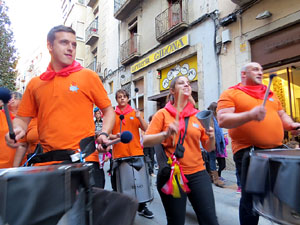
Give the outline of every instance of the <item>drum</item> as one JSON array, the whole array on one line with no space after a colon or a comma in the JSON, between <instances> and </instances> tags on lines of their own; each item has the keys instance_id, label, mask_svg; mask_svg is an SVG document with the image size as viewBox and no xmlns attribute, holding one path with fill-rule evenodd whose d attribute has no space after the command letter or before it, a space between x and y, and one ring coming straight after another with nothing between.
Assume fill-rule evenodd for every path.
<instances>
[{"instance_id":1,"label":"drum","mask_svg":"<svg viewBox=\"0 0 300 225\"><path fill-rule=\"evenodd\" d=\"M35 167L25 167L5 169L0 170L0 216L5 224L23 225L26 224L57 224L66 212L72 209L73 204L85 206L86 197L90 188L89 181L89 176L91 168L89 164L85 165L79 164L73 164L71 165L58 165ZM68 221L77 224L87 224L85 207L81 208L77 206L74 213L77 217Z\"/></svg>"},{"instance_id":2,"label":"drum","mask_svg":"<svg viewBox=\"0 0 300 225\"><path fill-rule=\"evenodd\" d=\"M153 200L153 192L151 180L146 162L144 156L136 156L132 157L121 158L114 160L114 164L117 164L116 171L116 179L117 191L125 194L134 198L138 200L139 203L147 202Z\"/></svg>"},{"instance_id":3,"label":"drum","mask_svg":"<svg viewBox=\"0 0 300 225\"><path fill-rule=\"evenodd\" d=\"M253 207L259 214L277 223L284 224L300 224L300 149L291 150L281 149L271 149L269 150L261 150L252 152L248 171L245 189L248 192L253 194Z\"/></svg>"}]
</instances>

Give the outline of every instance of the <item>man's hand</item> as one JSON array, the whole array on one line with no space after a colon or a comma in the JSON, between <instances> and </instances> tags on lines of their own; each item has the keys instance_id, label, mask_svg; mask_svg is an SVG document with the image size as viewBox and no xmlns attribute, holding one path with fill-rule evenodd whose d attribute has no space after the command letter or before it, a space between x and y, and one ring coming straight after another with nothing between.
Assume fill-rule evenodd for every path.
<instances>
[{"instance_id":1,"label":"man's hand","mask_svg":"<svg viewBox=\"0 0 300 225\"><path fill-rule=\"evenodd\" d=\"M266 109L261 105L259 106L257 106L253 108L253 109L249 111L249 114L252 120L259 121L261 121L265 118L266 114Z\"/></svg>"},{"instance_id":2,"label":"man's hand","mask_svg":"<svg viewBox=\"0 0 300 225\"><path fill-rule=\"evenodd\" d=\"M292 135L296 135L294 136L300 135L300 123L294 122L290 124L291 130L290 130Z\"/></svg>"},{"instance_id":3,"label":"man's hand","mask_svg":"<svg viewBox=\"0 0 300 225\"><path fill-rule=\"evenodd\" d=\"M109 142L108 136L107 138L106 136L102 134L103 135L99 135L96 140L96 141L98 144L97 148L98 152L104 153L109 151L109 148L103 148L102 144L108 144Z\"/></svg>"},{"instance_id":4,"label":"man's hand","mask_svg":"<svg viewBox=\"0 0 300 225\"><path fill-rule=\"evenodd\" d=\"M17 141L25 136L26 132L26 131L19 126L18 126L14 128L14 132L16 136L15 135L15 140L11 139L8 132L5 136L6 143L9 147L14 148L16 148L21 144L15 141Z\"/></svg>"},{"instance_id":5,"label":"man's hand","mask_svg":"<svg viewBox=\"0 0 300 225\"><path fill-rule=\"evenodd\" d=\"M135 110L135 114L137 118L140 118L141 116L141 114L139 110Z\"/></svg>"}]
</instances>

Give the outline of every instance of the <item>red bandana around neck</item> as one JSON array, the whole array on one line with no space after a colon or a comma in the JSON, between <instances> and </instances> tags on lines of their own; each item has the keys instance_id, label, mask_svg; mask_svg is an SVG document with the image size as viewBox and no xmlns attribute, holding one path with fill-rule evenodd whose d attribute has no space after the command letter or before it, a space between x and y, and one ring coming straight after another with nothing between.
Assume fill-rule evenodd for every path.
<instances>
[{"instance_id":1,"label":"red bandana around neck","mask_svg":"<svg viewBox=\"0 0 300 225\"><path fill-rule=\"evenodd\" d=\"M198 110L194 108L193 104L189 102L188 102L184 109L180 112L179 117L179 131L181 132L181 136L183 136L185 129L185 123L184 118L187 117L194 115L198 112ZM169 102L168 102L164 108L175 118L176 118L177 111L175 107Z\"/></svg>"},{"instance_id":2,"label":"red bandana around neck","mask_svg":"<svg viewBox=\"0 0 300 225\"><path fill-rule=\"evenodd\" d=\"M240 83L236 85L229 88L231 89L231 88L240 90L253 97L259 99L264 99L264 96L267 89L267 86L262 84L261 85L251 86L245 86ZM269 98L271 98L273 96L273 92L270 90L268 97Z\"/></svg>"},{"instance_id":3,"label":"red bandana around neck","mask_svg":"<svg viewBox=\"0 0 300 225\"><path fill-rule=\"evenodd\" d=\"M45 81L52 80L56 75L61 76L67 76L74 72L80 71L83 67L80 64L80 63L74 60L72 64L68 66L57 72L56 72L51 68L51 64L48 65L46 72L40 75L40 79Z\"/></svg>"},{"instance_id":4,"label":"red bandana around neck","mask_svg":"<svg viewBox=\"0 0 300 225\"><path fill-rule=\"evenodd\" d=\"M117 115L125 115L133 111L134 110L128 103L127 105L124 109L123 111L118 107L120 106L116 106L116 107L115 111ZM122 122L125 126L125 121L123 118Z\"/></svg>"}]
</instances>

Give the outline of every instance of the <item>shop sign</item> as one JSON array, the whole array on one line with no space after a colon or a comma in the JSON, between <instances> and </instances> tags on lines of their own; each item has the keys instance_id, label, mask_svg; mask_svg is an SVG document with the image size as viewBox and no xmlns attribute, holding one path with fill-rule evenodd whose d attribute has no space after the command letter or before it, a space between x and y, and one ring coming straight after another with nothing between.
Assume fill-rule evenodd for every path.
<instances>
[{"instance_id":1,"label":"shop sign","mask_svg":"<svg viewBox=\"0 0 300 225\"><path fill-rule=\"evenodd\" d=\"M173 53L189 45L189 39L188 35L185 35L180 38L174 41L168 45L158 50L147 57L143 59L131 66L131 73L134 73L148 66Z\"/></svg>"},{"instance_id":2,"label":"shop sign","mask_svg":"<svg viewBox=\"0 0 300 225\"><path fill-rule=\"evenodd\" d=\"M178 76L182 75L187 77L190 82L194 81L198 79L197 72L197 57L196 55L192 57L182 61L181 62L164 69L161 72L160 87L160 91L166 90L169 89L170 84L173 79Z\"/></svg>"}]
</instances>

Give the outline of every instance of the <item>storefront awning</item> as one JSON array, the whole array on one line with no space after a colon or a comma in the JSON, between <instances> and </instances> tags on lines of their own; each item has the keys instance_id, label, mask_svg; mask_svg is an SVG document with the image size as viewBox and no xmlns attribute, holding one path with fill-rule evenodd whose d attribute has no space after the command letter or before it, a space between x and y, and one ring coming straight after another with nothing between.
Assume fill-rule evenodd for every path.
<instances>
[{"instance_id":1,"label":"storefront awning","mask_svg":"<svg viewBox=\"0 0 300 225\"><path fill-rule=\"evenodd\" d=\"M148 100L151 101L160 101L161 98L165 98L169 93L169 90L165 90L167 91L164 91L156 95L155 95L148 97Z\"/></svg>"}]
</instances>

